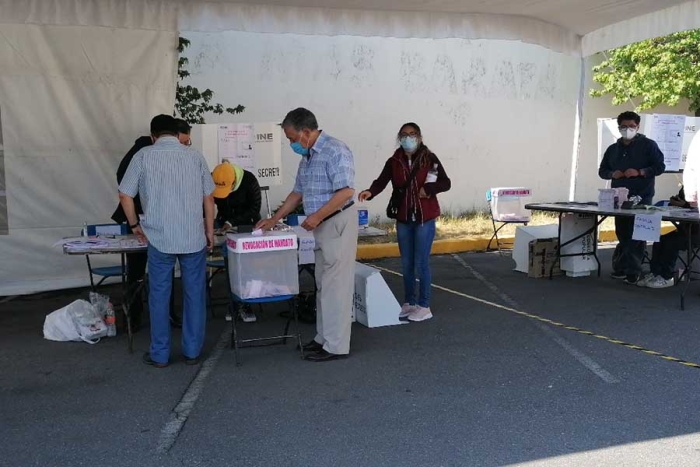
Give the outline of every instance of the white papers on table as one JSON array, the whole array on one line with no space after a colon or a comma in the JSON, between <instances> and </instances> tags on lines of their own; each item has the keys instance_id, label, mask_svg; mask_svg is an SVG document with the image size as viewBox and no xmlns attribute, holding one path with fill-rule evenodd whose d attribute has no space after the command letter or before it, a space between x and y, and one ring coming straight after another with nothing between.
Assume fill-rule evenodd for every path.
<instances>
[{"instance_id":1,"label":"white papers on table","mask_svg":"<svg viewBox=\"0 0 700 467\"><path fill-rule=\"evenodd\" d=\"M103 240L75 240L63 243L67 249L75 251L86 251L96 249L102 249L110 247L110 242Z\"/></svg>"},{"instance_id":2,"label":"white papers on table","mask_svg":"<svg viewBox=\"0 0 700 467\"><path fill-rule=\"evenodd\" d=\"M662 213L660 212L650 214L636 214L634 220L633 240L658 242L660 240L661 230Z\"/></svg>"}]
</instances>

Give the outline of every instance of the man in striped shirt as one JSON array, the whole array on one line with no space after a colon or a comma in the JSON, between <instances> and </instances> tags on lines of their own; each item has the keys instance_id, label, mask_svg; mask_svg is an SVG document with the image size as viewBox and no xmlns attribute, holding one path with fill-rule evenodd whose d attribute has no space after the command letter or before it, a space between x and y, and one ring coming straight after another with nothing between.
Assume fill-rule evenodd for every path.
<instances>
[{"instance_id":1,"label":"man in striped shirt","mask_svg":"<svg viewBox=\"0 0 700 467\"><path fill-rule=\"evenodd\" d=\"M148 242L149 303L151 326L151 350L144 355L144 363L160 368L168 366L170 354L169 298L172 290L172 274L176 260L180 263L184 298L182 351L188 365L198 364L204 339L206 319L206 252L213 247L214 200L212 194L215 187L205 159L200 153L179 143L175 119L167 115L158 115L151 122L151 133L156 143L140 150L134 157L119 187L119 197L130 227L135 234ZM138 218L134 206L134 196L140 195L144 213L142 223Z\"/></svg>"}]
</instances>

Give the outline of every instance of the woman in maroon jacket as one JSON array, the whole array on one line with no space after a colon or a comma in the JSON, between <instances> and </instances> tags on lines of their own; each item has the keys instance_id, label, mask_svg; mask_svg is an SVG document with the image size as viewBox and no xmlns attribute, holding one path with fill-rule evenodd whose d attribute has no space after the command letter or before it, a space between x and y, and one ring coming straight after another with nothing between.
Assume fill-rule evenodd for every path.
<instances>
[{"instance_id":1,"label":"woman in maroon jacket","mask_svg":"<svg viewBox=\"0 0 700 467\"><path fill-rule=\"evenodd\" d=\"M451 182L436 155L431 152L423 142L420 127L414 123L406 123L401 128L398 135L399 147L392 157L388 159L379 177L374 181L369 189L360 193L358 197L360 202L370 200L382 192L390 181L394 190L405 187L410 177L410 182L403 192L398 208L397 221L397 234L402 263L405 293L405 302L402 307L399 318L406 318L411 321L423 321L433 317L430 309L431 287L431 275L429 259L436 228L435 220L440 214L440 208L436 195L451 189ZM415 277L416 269L420 283L417 302L415 295Z\"/></svg>"}]
</instances>

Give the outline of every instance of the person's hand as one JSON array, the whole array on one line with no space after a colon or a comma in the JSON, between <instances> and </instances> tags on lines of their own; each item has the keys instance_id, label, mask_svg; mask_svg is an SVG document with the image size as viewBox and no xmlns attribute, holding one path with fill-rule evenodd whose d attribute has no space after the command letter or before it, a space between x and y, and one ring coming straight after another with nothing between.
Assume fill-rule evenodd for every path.
<instances>
[{"instance_id":1,"label":"person's hand","mask_svg":"<svg viewBox=\"0 0 700 467\"><path fill-rule=\"evenodd\" d=\"M229 232L233 229L233 226L228 222L226 222L221 228L215 231L215 235L223 235Z\"/></svg>"},{"instance_id":2,"label":"person's hand","mask_svg":"<svg viewBox=\"0 0 700 467\"><path fill-rule=\"evenodd\" d=\"M429 198L430 196L425 191L423 187L421 187L421 189L419 191L419 198Z\"/></svg>"},{"instance_id":3,"label":"person's hand","mask_svg":"<svg viewBox=\"0 0 700 467\"><path fill-rule=\"evenodd\" d=\"M141 243L147 244L148 240L141 226L139 225L133 228L132 227L132 232L138 239Z\"/></svg>"},{"instance_id":4,"label":"person's hand","mask_svg":"<svg viewBox=\"0 0 700 467\"><path fill-rule=\"evenodd\" d=\"M363 190L358 196L358 200L359 202L363 202L367 200L373 196L369 190Z\"/></svg>"},{"instance_id":5,"label":"person's hand","mask_svg":"<svg viewBox=\"0 0 700 467\"><path fill-rule=\"evenodd\" d=\"M206 234L207 244L207 249L210 253L212 251L215 245L214 235L214 231L212 230L207 230Z\"/></svg>"},{"instance_id":6,"label":"person's hand","mask_svg":"<svg viewBox=\"0 0 700 467\"><path fill-rule=\"evenodd\" d=\"M619 179L625 177L625 173L619 170L613 172L612 177L614 179Z\"/></svg>"},{"instance_id":7,"label":"person's hand","mask_svg":"<svg viewBox=\"0 0 700 467\"><path fill-rule=\"evenodd\" d=\"M258 229L265 231L271 230L276 224L275 220L271 218L267 218L269 219L264 219L258 222L255 227L256 231Z\"/></svg>"},{"instance_id":8,"label":"person's hand","mask_svg":"<svg viewBox=\"0 0 700 467\"><path fill-rule=\"evenodd\" d=\"M637 177L641 175L640 171L636 169L630 168L631 169L627 169L624 173L624 176L627 178L632 178Z\"/></svg>"},{"instance_id":9,"label":"person's hand","mask_svg":"<svg viewBox=\"0 0 700 467\"><path fill-rule=\"evenodd\" d=\"M312 231L317 228L320 224L322 220L317 214L318 213L314 213L309 216L307 216L301 226L306 230L308 231Z\"/></svg>"}]
</instances>

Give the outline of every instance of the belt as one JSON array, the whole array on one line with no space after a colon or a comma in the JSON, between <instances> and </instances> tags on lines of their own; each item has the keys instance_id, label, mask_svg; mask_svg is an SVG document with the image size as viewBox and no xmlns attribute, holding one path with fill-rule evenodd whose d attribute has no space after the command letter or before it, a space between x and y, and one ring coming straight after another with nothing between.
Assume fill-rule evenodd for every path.
<instances>
[{"instance_id":1,"label":"belt","mask_svg":"<svg viewBox=\"0 0 700 467\"><path fill-rule=\"evenodd\" d=\"M354 205L354 201L351 201L351 202L342 208L332 213L325 218L323 220L321 223L325 222L344 211L348 209Z\"/></svg>"}]
</instances>

